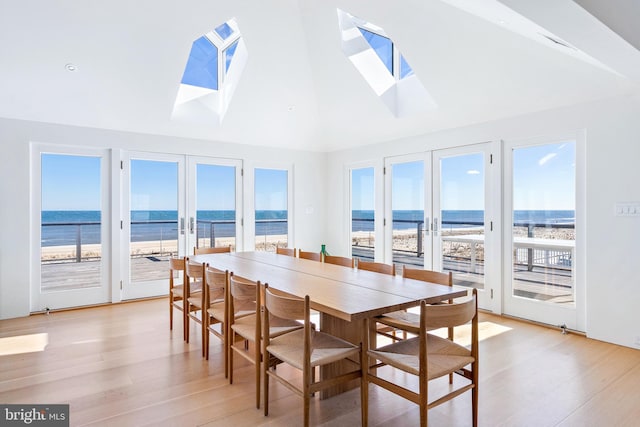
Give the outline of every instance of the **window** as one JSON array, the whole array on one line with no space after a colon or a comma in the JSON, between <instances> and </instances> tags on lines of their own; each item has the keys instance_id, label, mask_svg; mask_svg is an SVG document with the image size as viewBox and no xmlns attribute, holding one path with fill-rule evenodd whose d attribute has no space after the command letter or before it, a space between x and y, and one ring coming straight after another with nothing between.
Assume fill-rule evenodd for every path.
<instances>
[{"instance_id":1,"label":"window","mask_svg":"<svg viewBox=\"0 0 640 427\"><path fill-rule=\"evenodd\" d=\"M288 243L288 171L279 169L255 169L255 246L257 251L266 251L275 252L276 247L287 247Z\"/></svg>"},{"instance_id":2,"label":"window","mask_svg":"<svg viewBox=\"0 0 640 427\"><path fill-rule=\"evenodd\" d=\"M414 72L408 61L402 54L390 36L386 34L383 28L338 9L337 11L342 43L342 50L378 96L396 117L404 117L436 108L436 104Z\"/></svg>"},{"instance_id":3,"label":"window","mask_svg":"<svg viewBox=\"0 0 640 427\"><path fill-rule=\"evenodd\" d=\"M388 38L377 34L360 27L357 27L365 39L381 60L392 75L394 74L393 65L393 42Z\"/></svg>"},{"instance_id":4,"label":"window","mask_svg":"<svg viewBox=\"0 0 640 427\"><path fill-rule=\"evenodd\" d=\"M371 260L375 260L375 171L374 167L364 167L351 169L351 232L352 256Z\"/></svg>"},{"instance_id":5,"label":"window","mask_svg":"<svg viewBox=\"0 0 640 427\"><path fill-rule=\"evenodd\" d=\"M220 124L229 106L230 102L247 60L248 55L238 26L235 19L231 19L195 40L192 45L185 68L174 107L173 118L179 119L202 120L211 123L212 116L217 119Z\"/></svg>"},{"instance_id":6,"label":"window","mask_svg":"<svg viewBox=\"0 0 640 427\"><path fill-rule=\"evenodd\" d=\"M216 90L218 89L218 48L207 38L202 36L193 43L191 51L181 83L183 84Z\"/></svg>"}]
</instances>

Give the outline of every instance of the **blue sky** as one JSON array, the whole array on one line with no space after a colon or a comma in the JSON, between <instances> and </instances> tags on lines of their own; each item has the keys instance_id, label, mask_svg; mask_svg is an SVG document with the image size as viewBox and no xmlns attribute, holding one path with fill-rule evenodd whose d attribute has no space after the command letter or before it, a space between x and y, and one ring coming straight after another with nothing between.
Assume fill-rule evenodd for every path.
<instances>
[{"instance_id":1,"label":"blue sky","mask_svg":"<svg viewBox=\"0 0 640 427\"><path fill-rule=\"evenodd\" d=\"M255 169L255 210L287 210L287 203L288 173L286 170L272 169Z\"/></svg>"},{"instance_id":2,"label":"blue sky","mask_svg":"<svg viewBox=\"0 0 640 427\"><path fill-rule=\"evenodd\" d=\"M130 210L177 210L178 206L178 187L177 183L178 175L178 164L173 162L131 159L130 180L131 180L130 191Z\"/></svg>"},{"instance_id":3,"label":"blue sky","mask_svg":"<svg viewBox=\"0 0 640 427\"><path fill-rule=\"evenodd\" d=\"M514 176L513 201L515 210L575 210L575 142L562 143L528 147L515 149L513 155Z\"/></svg>"},{"instance_id":4,"label":"blue sky","mask_svg":"<svg viewBox=\"0 0 640 427\"><path fill-rule=\"evenodd\" d=\"M517 148L513 154L514 175L513 190L514 210L575 210L575 142L563 143ZM441 162L441 210L484 210L484 158L481 153L442 158ZM424 210L424 161L415 161L393 165L392 204L394 210ZM374 210L374 175L373 168L352 169L352 210Z\"/></svg>"},{"instance_id":5,"label":"blue sky","mask_svg":"<svg viewBox=\"0 0 640 427\"><path fill-rule=\"evenodd\" d=\"M513 198L515 210L573 210L575 206L575 142L516 148L513 153L514 177ZM100 184L100 157L42 154L42 210L99 210L101 201ZM136 210L175 210L177 206L177 162L132 160L131 175L131 209ZM483 189L484 177L482 154L473 154L442 159L442 210L472 210L483 209ZM234 168L230 166L199 165L197 175L197 210L231 210L235 208ZM424 165L421 161L393 165L393 208L399 210L422 210L424 206ZM255 169L255 204L257 210L285 210L287 206L287 171L276 169ZM357 210L373 210L375 197L373 167L352 170L352 209Z\"/></svg>"},{"instance_id":6,"label":"blue sky","mask_svg":"<svg viewBox=\"0 0 640 427\"><path fill-rule=\"evenodd\" d=\"M235 167L231 166L226 166L202 164L198 164L196 174L197 178L196 189L197 198L196 205L196 210L235 210Z\"/></svg>"},{"instance_id":7,"label":"blue sky","mask_svg":"<svg viewBox=\"0 0 640 427\"><path fill-rule=\"evenodd\" d=\"M71 156L54 154L42 154L41 159L41 175L42 195L41 200L42 210L100 210L101 203L100 170L100 157Z\"/></svg>"}]
</instances>

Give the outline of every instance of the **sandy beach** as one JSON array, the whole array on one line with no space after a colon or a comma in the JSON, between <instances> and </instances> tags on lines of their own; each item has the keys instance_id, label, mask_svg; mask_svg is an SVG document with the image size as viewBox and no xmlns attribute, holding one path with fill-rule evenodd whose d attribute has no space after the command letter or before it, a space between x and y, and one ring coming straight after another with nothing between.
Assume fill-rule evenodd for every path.
<instances>
[{"instance_id":1,"label":"sandy beach","mask_svg":"<svg viewBox=\"0 0 640 427\"><path fill-rule=\"evenodd\" d=\"M130 244L131 252L131 256L169 256L177 254L177 240L165 240L163 241L156 241L134 242ZM41 260L47 262L51 262L67 260L72 260L76 258L76 245L63 245L61 246L49 246L41 248ZM272 235L264 237L256 238L256 250L265 250L275 252L276 246L281 247L287 247L287 235ZM83 259L99 258L101 255L101 244L82 244L81 249ZM232 250L235 250L235 238L218 238L214 241L216 246L232 246ZM206 247L209 243L209 239L201 239L199 246Z\"/></svg>"}]
</instances>

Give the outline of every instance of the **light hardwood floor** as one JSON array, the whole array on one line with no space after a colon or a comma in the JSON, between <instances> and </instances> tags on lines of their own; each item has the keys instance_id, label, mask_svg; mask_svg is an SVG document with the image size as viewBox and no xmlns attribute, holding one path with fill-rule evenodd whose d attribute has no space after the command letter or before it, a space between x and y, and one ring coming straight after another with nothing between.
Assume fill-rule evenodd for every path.
<instances>
[{"instance_id":1,"label":"light hardwood floor","mask_svg":"<svg viewBox=\"0 0 640 427\"><path fill-rule=\"evenodd\" d=\"M173 333L168 330L168 305L165 298L0 321L0 353L14 351L18 354L0 355L0 403L70 403L72 425L136 426L153 425L180 426L298 426L302 419L302 399L272 381L270 392L270 415L265 417L255 408L252 366L237 366L233 385L229 385L222 372L223 362L220 342L212 337L209 362L201 359L199 331L193 327L190 345L183 342L180 319L175 323ZM640 351L596 341L574 334L562 335L559 331L487 314L481 314L480 348L479 423L483 426L640 426ZM370 389L370 426L416 426L419 415L416 406L372 385ZM317 397L312 400L311 425L356 426L360 424L359 393L358 389L321 402ZM436 426L465 426L471 424L470 395L467 393L429 412L430 422ZM433 393L448 386L445 381L432 384ZM42 351L35 351L45 338L47 343Z\"/></svg>"}]
</instances>

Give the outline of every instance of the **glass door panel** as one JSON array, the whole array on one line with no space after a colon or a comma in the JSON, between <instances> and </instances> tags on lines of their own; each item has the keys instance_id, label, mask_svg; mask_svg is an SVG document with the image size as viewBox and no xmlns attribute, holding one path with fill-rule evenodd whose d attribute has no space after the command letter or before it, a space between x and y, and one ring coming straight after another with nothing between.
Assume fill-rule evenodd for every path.
<instances>
[{"instance_id":1,"label":"glass door panel","mask_svg":"<svg viewBox=\"0 0 640 427\"><path fill-rule=\"evenodd\" d=\"M499 298L493 299L493 287L500 291L500 268L499 243L500 233L497 228L499 211L499 204L495 200L496 188L494 170L497 166L492 164L491 143L483 143L449 149L437 150L433 152L433 228L432 234L433 248L433 269L439 271L452 272L454 285L478 289L478 303L481 308L493 311L501 311Z\"/></svg>"},{"instance_id":2,"label":"glass door panel","mask_svg":"<svg viewBox=\"0 0 640 427\"><path fill-rule=\"evenodd\" d=\"M40 243L38 288L34 294L33 311L109 302L110 294L106 278L105 260L109 260L108 245L104 243L109 229L109 215L104 212L107 196L103 188L108 179L107 152L88 154L76 154L78 150L72 154L43 152L39 153L40 193Z\"/></svg>"},{"instance_id":3,"label":"glass door panel","mask_svg":"<svg viewBox=\"0 0 640 427\"><path fill-rule=\"evenodd\" d=\"M183 170L183 158L179 156L167 156L146 154L138 156L133 154L129 162L129 181L128 220L126 230L129 237L126 250L129 276L123 289L123 299L137 298L163 294L167 292L166 283L170 257L183 253L184 223L184 196L181 189Z\"/></svg>"},{"instance_id":4,"label":"glass door panel","mask_svg":"<svg viewBox=\"0 0 640 427\"><path fill-rule=\"evenodd\" d=\"M428 201L428 208L425 204L425 188L431 188L424 182L431 183L430 176L425 180L426 175L425 166L431 162L425 162L425 155L388 158L386 164L387 177L388 199L386 217L392 219L387 221L386 239L391 242L385 254L385 262L397 264L397 268L404 265L415 268L417 266L431 268L431 244L427 231L429 222L425 217L425 210L430 208L430 197Z\"/></svg>"},{"instance_id":5,"label":"glass door panel","mask_svg":"<svg viewBox=\"0 0 640 427\"><path fill-rule=\"evenodd\" d=\"M289 230L288 223L288 170L276 169L265 169L255 168L255 179L254 185L255 199L255 251L264 251L275 252L277 247L287 247Z\"/></svg>"},{"instance_id":6,"label":"glass door panel","mask_svg":"<svg viewBox=\"0 0 640 427\"><path fill-rule=\"evenodd\" d=\"M193 248L231 246L233 251L237 250L237 242L243 241L240 237L241 227L237 218L237 210L241 203L241 161L204 158L189 158L189 172L189 221L194 223L193 233L190 228L189 253L193 253Z\"/></svg>"},{"instance_id":7,"label":"glass door panel","mask_svg":"<svg viewBox=\"0 0 640 427\"><path fill-rule=\"evenodd\" d=\"M360 259L375 260L375 190L374 167L363 168L351 169L351 234L352 256Z\"/></svg>"},{"instance_id":8,"label":"glass door panel","mask_svg":"<svg viewBox=\"0 0 640 427\"><path fill-rule=\"evenodd\" d=\"M484 289L485 239L485 184L484 157L483 153L477 153L448 156L438 153L435 166L436 184L439 184L437 193L439 197L434 202L434 242L437 248L433 251L439 255L434 262L434 269L453 273L456 285L472 287Z\"/></svg>"},{"instance_id":9,"label":"glass door panel","mask_svg":"<svg viewBox=\"0 0 640 427\"><path fill-rule=\"evenodd\" d=\"M551 324L564 324L570 328L576 328L576 291L575 268L576 214L576 141L563 141L562 142L525 146L512 146L509 151L511 164L509 230L509 270L505 303L505 313Z\"/></svg>"}]
</instances>

